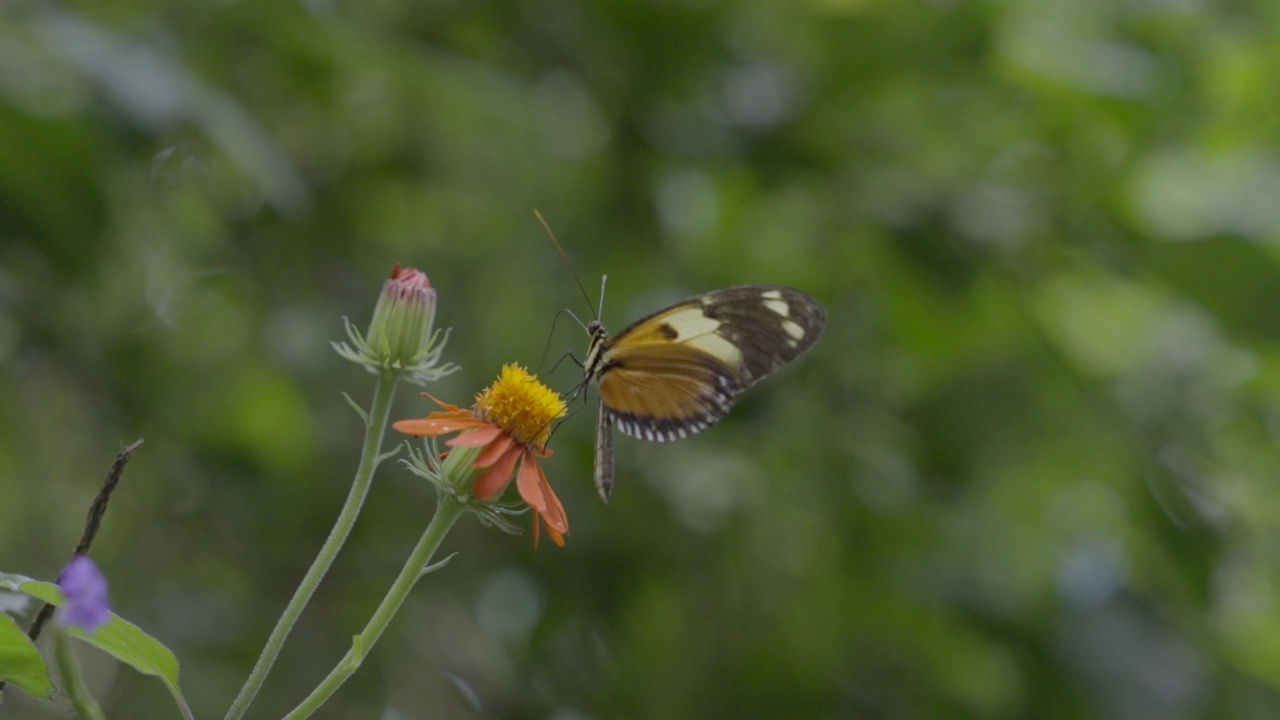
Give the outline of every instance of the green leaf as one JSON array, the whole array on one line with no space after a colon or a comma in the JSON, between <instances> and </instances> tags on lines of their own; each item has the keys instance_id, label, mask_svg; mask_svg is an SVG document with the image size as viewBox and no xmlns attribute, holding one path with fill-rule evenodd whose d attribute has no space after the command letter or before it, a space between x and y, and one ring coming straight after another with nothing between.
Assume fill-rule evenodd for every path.
<instances>
[{"instance_id":1,"label":"green leaf","mask_svg":"<svg viewBox=\"0 0 1280 720\"><path fill-rule=\"evenodd\" d=\"M109 621L90 635L73 628L68 632L73 636L95 646L142 673L158 677L167 687L185 717L193 717L179 686L179 667L177 659L168 648L133 624L121 618L113 612ZM0 573L0 588L21 592L59 607L65 599L56 584L37 581L20 575Z\"/></svg>"},{"instance_id":2,"label":"green leaf","mask_svg":"<svg viewBox=\"0 0 1280 720\"><path fill-rule=\"evenodd\" d=\"M52 684L45 662L25 633L9 615L0 612L0 681L11 684L32 697L47 699L52 688Z\"/></svg>"}]
</instances>

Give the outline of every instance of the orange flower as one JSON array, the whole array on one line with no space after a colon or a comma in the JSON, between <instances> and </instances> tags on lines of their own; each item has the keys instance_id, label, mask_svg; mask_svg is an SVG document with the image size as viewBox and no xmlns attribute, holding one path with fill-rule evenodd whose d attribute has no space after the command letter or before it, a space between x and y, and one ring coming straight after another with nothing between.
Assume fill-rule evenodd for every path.
<instances>
[{"instance_id":1,"label":"orange flower","mask_svg":"<svg viewBox=\"0 0 1280 720\"><path fill-rule=\"evenodd\" d=\"M519 366L510 364L503 367L500 377L487 389L478 394L472 410L466 410L431 398L446 411L433 413L422 419L397 421L392 427L408 435L432 437L462 431L445 444L454 448L479 448L479 454L470 466L481 471L471 489L472 495L481 502L488 502L498 497L507 486L514 474L520 496L534 511L534 539L536 548L539 532L539 517L555 544L563 547L568 525L564 508L552 490L537 460L552 455L545 447L554 420L565 415L565 404L560 397Z\"/></svg>"}]
</instances>

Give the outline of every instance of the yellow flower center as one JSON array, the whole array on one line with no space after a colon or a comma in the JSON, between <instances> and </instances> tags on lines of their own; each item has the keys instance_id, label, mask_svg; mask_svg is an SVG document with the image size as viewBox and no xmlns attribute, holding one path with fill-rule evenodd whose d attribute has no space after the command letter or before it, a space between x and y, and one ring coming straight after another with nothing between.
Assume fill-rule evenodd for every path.
<instances>
[{"instance_id":1,"label":"yellow flower center","mask_svg":"<svg viewBox=\"0 0 1280 720\"><path fill-rule=\"evenodd\" d=\"M552 422L566 414L566 405L558 394L544 385L519 365L509 364L503 367L499 378L489 387L477 395L474 410L481 418L500 427L522 444L539 450L543 448L550 435Z\"/></svg>"}]
</instances>

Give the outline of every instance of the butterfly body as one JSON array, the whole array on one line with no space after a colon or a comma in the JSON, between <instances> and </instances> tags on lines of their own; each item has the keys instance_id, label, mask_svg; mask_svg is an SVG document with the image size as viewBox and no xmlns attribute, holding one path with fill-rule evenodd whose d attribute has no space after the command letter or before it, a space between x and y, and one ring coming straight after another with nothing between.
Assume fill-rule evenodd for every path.
<instances>
[{"instance_id":1,"label":"butterfly body","mask_svg":"<svg viewBox=\"0 0 1280 720\"><path fill-rule=\"evenodd\" d=\"M613 486L612 428L615 424L626 435L657 442L677 440L699 432L720 420L731 408L738 394L803 353L816 342L825 324L825 310L810 296L794 289L768 285L744 285L698 295L645 316L611 339L599 320L589 324L590 343L584 364L585 379L598 384L601 405L596 446L596 488L607 502Z\"/></svg>"}]
</instances>

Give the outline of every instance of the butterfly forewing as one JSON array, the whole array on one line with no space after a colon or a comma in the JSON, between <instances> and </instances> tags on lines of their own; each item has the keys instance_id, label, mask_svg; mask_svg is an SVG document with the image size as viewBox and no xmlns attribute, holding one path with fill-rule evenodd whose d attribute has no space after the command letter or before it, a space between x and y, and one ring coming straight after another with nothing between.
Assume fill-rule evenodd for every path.
<instances>
[{"instance_id":1,"label":"butterfly forewing","mask_svg":"<svg viewBox=\"0 0 1280 720\"><path fill-rule=\"evenodd\" d=\"M698 432L720 420L732 406L736 395L797 357L815 343L825 325L825 311L813 298L802 292L778 286L750 285L724 289L696 296L644 317L610 340L597 324L586 365L587 377L598 381L602 413L597 444L597 486L606 501L612 485L611 423L630 436L657 441L679 439ZM607 455L608 467L601 468L602 455Z\"/></svg>"},{"instance_id":2,"label":"butterfly forewing","mask_svg":"<svg viewBox=\"0 0 1280 720\"><path fill-rule=\"evenodd\" d=\"M719 323L713 333L734 346L739 352L739 361L736 368L743 387L748 387L776 371L812 346L820 335L825 324L825 310L809 295L793 289L774 286L750 285L715 291L698 297L705 317Z\"/></svg>"}]
</instances>

